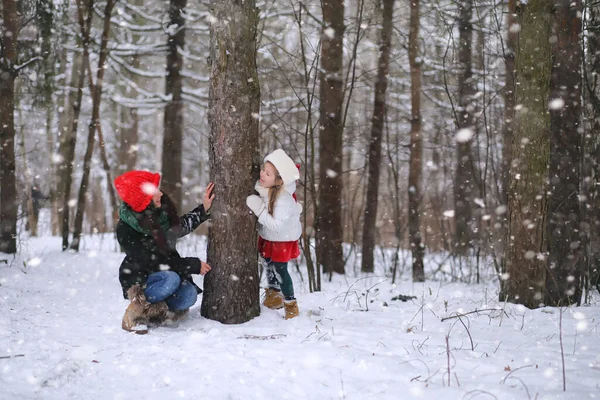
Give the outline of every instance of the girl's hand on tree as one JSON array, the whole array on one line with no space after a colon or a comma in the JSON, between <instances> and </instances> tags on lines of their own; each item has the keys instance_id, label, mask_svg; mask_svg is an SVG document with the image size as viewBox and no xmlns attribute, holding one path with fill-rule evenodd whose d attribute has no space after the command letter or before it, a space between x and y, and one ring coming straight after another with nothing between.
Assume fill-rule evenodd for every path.
<instances>
[{"instance_id":1,"label":"girl's hand on tree","mask_svg":"<svg viewBox=\"0 0 600 400\"><path fill-rule=\"evenodd\" d=\"M210 265L202 261L201 262L201 266L200 275L204 275L210 271L211 269Z\"/></svg>"},{"instance_id":2,"label":"girl's hand on tree","mask_svg":"<svg viewBox=\"0 0 600 400\"><path fill-rule=\"evenodd\" d=\"M251 195L247 197L246 203L247 205L258 218L265 209L265 206L263 201L259 196L255 195Z\"/></svg>"},{"instance_id":3,"label":"girl's hand on tree","mask_svg":"<svg viewBox=\"0 0 600 400\"><path fill-rule=\"evenodd\" d=\"M214 183L210 182L207 187L204 195L203 204L206 212L207 211L212 207L212 203L215 197L215 195L213 192L214 187Z\"/></svg>"}]
</instances>

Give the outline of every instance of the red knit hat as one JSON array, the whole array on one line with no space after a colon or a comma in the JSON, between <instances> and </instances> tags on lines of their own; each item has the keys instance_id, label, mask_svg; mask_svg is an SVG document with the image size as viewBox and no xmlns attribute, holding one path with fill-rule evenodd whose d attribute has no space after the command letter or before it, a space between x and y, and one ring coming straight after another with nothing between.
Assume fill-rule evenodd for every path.
<instances>
[{"instance_id":1,"label":"red knit hat","mask_svg":"<svg viewBox=\"0 0 600 400\"><path fill-rule=\"evenodd\" d=\"M147 171L134 170L125 173L117 177L114 181L115 186L120 198L132 208L136 212L141 212L149 205L155 192L158 187L160 180L160 175L157 173L152 173Z\"/></svg>"}]
</instances>

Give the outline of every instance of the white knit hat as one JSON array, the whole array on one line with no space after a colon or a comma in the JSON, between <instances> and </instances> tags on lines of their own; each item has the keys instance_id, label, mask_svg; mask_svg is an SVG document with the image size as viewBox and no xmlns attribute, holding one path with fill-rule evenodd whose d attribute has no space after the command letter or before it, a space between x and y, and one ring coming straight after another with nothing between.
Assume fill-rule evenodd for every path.
<instances>
[{"instance_id":1,"label":"white knit hat","mask_svg":"<svg viewBox=\"0 0 600 400\"><path fill-rule=\"evenodd\" d=\"M273 164L279 173L283 181L284 185L287 185L294 182L300 178L300 176L298 168L292 159L282 149L278 149L268 155L264 159L264 163L269 162Z\"/></svg>"}]
</instances>

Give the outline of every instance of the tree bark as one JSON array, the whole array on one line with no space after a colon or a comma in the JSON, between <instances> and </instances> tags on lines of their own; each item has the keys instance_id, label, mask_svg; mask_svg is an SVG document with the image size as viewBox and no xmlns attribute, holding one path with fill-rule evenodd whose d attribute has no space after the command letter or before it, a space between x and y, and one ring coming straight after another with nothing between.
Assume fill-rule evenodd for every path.
<instances>
[{"instance_id":1,"label":"tree bark","mask_svg":"<svg viewBox=\"0 0 600 400\"><path fill-rule=\"evenodd\" d=\"M581 127L581 55L581 21L582 5L581 0L554 0L553 37L557 37L552 46L552 69L550 83L550 152L547 231L549 252L546 279L545 304L551 306L562 306L580 304L582 294L581 279L585 259L583 244L580 204L580 168L583 131Z\"/></svg>"},{"instance_id":2,"label":"tree bark","mask_svg":"<svg viewBox=\"0 0 600 400\"><path fill-rule=\"evenodd\" d=\"M414 282L424 282L425 278L424 269L424 245L421 234L421 212L420 208L423 196L422 191L422 141L420 103L421 83L421 74L420 61L417 60L419 51L419 33L420 21L419 0L411 0L410 5L409 58L411 81L411 126L408 197L409 240L412 254L412 277Z\"/></svg>"},{"instance_id":3,"label":"tree bark","mask_svg":"<svg viewBox=\"0 0 600 400\"><path fill-rule=\"evenodd\" d=\"M550 122L548 112L548 101L550 93L551 51L548 39L551 35L551 12L552 4L546 0L531 0L520 10L519 19L520 31L516 57L516 102L521 105L520 110L516 113L513 137L513 154L509 179L507 244L505 273L502 277L502 289L500 299L522 304L530 308L537 308L543 301L547 251L546 224L548 202L547 193L548 164L550 147L549 136Z\"/></svg>"},{"instance_id":4,"label":"tree bark","mask_svg":"<svg viewBox=\"0 0 600 400\"><path fill-rule=\"evenodd\" d=\"M258 116L260 104L260 90L256 62L258 11L254 0L240 2L236 0L211 0L211 13L215 18L211 28L211 44L210 48L211 70L209 105L211 179L215 184L216 199L211 209L212 221L208 246L208 263L214 268L205 276L201 313L204 317L228 324L243 323L259 315L259 282L256 241L256 219L245 206L246 198L252 191L259 172L258 139Z\"/></svg>"},{"instance_id":5,"label":"tree bark","mask_svg":"<svg viewBox=\"0 0 600 400\"><path fill-rule=\"evenodd\" d=\"M170 99L165 107L164 118L164 129L162 159L162 171L161 186L163 190L169 194L177 207L181 207L182 197L182 155L183 121L182 78L181 73L183 66L183 58L180 52L184 48L185 40L185 23L184 14L187 0L171 0L169 10L170 21L168 42L167 63L166 94Z\"/></svg>"},{"instance_id":6,"label":"tree bark","mask_svg":"<svg viewBox=\"0 0 600 400\"><path fill-rule=\"evenodd\" d=\"M18 23L20 19L17 12L17 2L9 0L2 0L3 23L0 51L0 253L6 253L13 254L17 252L16 239L17 232L16 228L18 204L16 187L15 166L15 130L14 119L15 81L17 74L15 67L17 59L17 43L19 31Z\"/></svg>"},{"instance_id":7,"label":"tree bark","mask_svg":"<svg viewBox=\"0 0 600 400\"><path fill-rule=\"evenodd\" d=\"M92 115L88 127L88 141L84 158L83 171L81 182L79 189L72 244L71 249L75 251L79 251L80 238L83 232L83 220L86 204L91 164L91 160L94 148L96 130L100 123L100 108L106 59L108 55L108 43L110 31L110 23L112 11L116 0L107 0L104 12L103 30L101 36L101 42L96 81L90 88L93 87L92 94ZM83 33L84 30L84 21L82 16L80 16L80 22ZM89 59L84 53L84 65L89 65ZM91 6L88 12L93 12ZM89 37L84 37L84 41L89 39Z\"/></svg>"},{"instance_id":8,"label":"tree bark","mask_svg":"<svg viewBox=\"0 0 600 400\"><path fill-rule=\"evenodd\" d=\"M464 0L459 7L459 39L458 60L461 72L458 78L458 90L459 94L458 103L458 130L466 129L472 132L471 139L457 141L457 161L454 190L455 210L455 254L466 255L469 248L473 248L477 223L473 217L472 209L475 204L473 200L476 196L476 190L474 170L475 166L471 147L476 128L474 124L473 113L473 99L472 52L473 28L472 24L473 8L473 0Z\"/></svg>"},{"instance_id":9,"label":"tree bark","mask_svg":"<svg viewBox=\"0 0 600 400\"><path fill-rule=\"evenodd\" d=\"M344 263L342 246L343 238L342 213L342 142L343 138L342 111L344 94L343 79L343 40L345 28L344 23L344 0L329 0L322 2L323 28L321 47L320 91L319 142L319 202L316 226L316 238L318 259L322 266L324 272L335 272L344 275Z\"/></svg>"},{"instance_id":10,"label":"tree bark","mask_svg":"<svg viewBox=\"0 0 600 400\"><path fill-rule=\"evenodd\" d=\"M374 272L374 256L376 225L377 217L379 186L381 163L381 150L383 131L386 115L386 96L388 80L393 22L393 14L394 0L383 0L383 8L379 11L382 15L380 31L379 58L377 78L375 85L374 109L371 124L371 134L368 157L369 156L366 205L364 212L362 256L361 272Z\"/></svg>"}]
</instances>

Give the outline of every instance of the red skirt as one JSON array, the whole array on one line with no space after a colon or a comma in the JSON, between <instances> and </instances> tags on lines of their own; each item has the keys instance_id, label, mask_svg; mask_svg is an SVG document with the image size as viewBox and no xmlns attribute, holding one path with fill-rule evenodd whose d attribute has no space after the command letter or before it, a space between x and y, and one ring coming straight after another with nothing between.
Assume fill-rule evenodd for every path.
<instances>
[{"instance_id":1,"label":"red skirt","mask_svg":"<svg viewBox=\"0 0 600 400\"><path fill-rule=\"evenodd\" d=\"M258 250L261 257L276 262L287 262L300 256L300 250L298 245L298 241L278 242L274 242L266 240L259 236L258 243Z\"/></svg>"}]
</instances>

